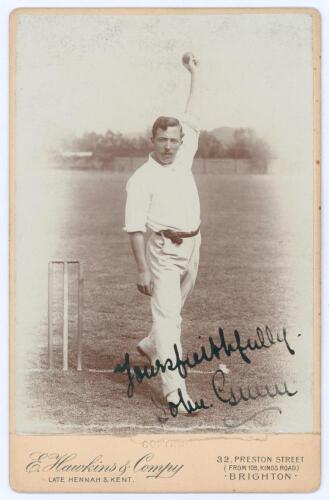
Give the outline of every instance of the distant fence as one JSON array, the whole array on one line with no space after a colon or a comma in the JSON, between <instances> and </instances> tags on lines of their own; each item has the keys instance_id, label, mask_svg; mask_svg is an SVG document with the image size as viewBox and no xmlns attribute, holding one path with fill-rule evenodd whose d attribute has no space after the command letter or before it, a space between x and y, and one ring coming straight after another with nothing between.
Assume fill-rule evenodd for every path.
<instances>
[{"instance_id":1,"label":"distant fence","mask_svg":"<svg viewBox=\"0 0 329 500\"><path fill-rule=\"evenodd\" d=\"M257 162L246 159L237 159L225 158L213 159L195 158L193 162L193 172L199 174L258 174L256 173L263 174L267 172L267 165L262 162ZM110 170L117 172L131 172L143 164L148 158L136 157L118 157L113 160Z\"/></svg>"},{"instance_id":2,"label":"distant fence","mask_svg":"<svg viewBox=\"0 0 329 500\"><path fill-rule=\"evenodd\" d=\"M268 172L268 165L262 161L255 161L247 159L241 159L223 158L213 159L195 158L193 162L193 172L197 174L264 174ZM128 157L116 157L108 163L99 161L98 159L90 158L86 158L75 160L56 161L55 165L59 168L67 168L83 170L104 170L114 172L132 172L147 161L147 157L138 157L130 156Z\"/></svg>"}]
</instances>

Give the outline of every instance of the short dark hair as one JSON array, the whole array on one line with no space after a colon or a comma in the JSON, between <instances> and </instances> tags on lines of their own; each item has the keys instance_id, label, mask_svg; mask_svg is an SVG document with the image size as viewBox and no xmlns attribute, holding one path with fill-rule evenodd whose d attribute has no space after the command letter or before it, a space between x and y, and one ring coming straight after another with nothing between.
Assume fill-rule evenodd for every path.
<instances>
[{"instance_id":1,"label":"short dark hair","mask_svg":"<svg viewBox=\"0 0 329 500\"><path fill-rule=\"evenodd\" d=\"M184 136L182 126L178 119L174 118L175 117L159 116L155 121L152 127L152 137L154 138L156 135L157 129L161 128L163 130L167 130L168 127L179 126L180 128L180 132L181 138Z\"/></svg>"}]
</instances>

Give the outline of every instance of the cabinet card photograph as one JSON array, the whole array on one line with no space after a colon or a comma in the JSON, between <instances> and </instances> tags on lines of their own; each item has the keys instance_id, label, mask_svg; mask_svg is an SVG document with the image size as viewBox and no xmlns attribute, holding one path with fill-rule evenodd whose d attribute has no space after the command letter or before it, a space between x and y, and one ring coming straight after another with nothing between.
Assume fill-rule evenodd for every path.
<instances>
[{"instance_id":1,"label":"cabinet card photograph","mask_svg":"<svg viewBox=\"0 0 329 500\"><path fill-rule=\"evenodd\" d=\"M10 18L11 252L11 485L16 491L39 492L282 492L313 491L320 485L320 316L320 14L312 9L194 9L166 8L50 9L16 9Z\"/></svg>"}]
</instances>

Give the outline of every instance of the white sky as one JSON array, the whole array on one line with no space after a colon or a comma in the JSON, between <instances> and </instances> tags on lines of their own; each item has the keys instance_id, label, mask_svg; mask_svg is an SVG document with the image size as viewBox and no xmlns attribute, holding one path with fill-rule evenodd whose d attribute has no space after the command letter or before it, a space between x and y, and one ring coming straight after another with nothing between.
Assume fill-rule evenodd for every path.
<instances>
[{"instance_id":1,"label":"white sky","mask_svg":"<svg viewBox=\"0 0 329 500\"><path fill-rule=\"evenodd\" d=\"M202 127L208 129L223 126L250 127L267 140L282 158L310 160L312 152L312 19L308 14L181 15L137 15L21 15L18 21L17 40L17 138L22 150L51 144L63 134L90 131L104 132L108 129L125 132L145 130L159 114L174 114L183 110L188 92L188 74L181 64L181 56L186 51L192 51L201 59L203 82Z\"/></svg>"}]
</instances>

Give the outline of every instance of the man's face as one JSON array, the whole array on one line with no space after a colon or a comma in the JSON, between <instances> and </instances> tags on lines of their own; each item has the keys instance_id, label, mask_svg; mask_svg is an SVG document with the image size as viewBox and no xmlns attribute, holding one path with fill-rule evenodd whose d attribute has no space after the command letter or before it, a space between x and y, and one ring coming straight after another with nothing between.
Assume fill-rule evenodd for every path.
<instances>
[{"instance_id":1,"label":"man's face","mask_svg":"<svg viewBox=\"0 0 329 500\"><path fill-rule=\"evenodd\" d=\"M182 142L181 137L180 126L170 126L165 130L158 128L156 131L156 136L152 140L154 147L153 157L160 163L165 165L170 164L174 161L177 152Z\"/></svg>"}]
</instances>

